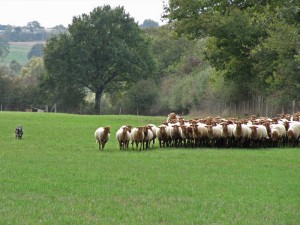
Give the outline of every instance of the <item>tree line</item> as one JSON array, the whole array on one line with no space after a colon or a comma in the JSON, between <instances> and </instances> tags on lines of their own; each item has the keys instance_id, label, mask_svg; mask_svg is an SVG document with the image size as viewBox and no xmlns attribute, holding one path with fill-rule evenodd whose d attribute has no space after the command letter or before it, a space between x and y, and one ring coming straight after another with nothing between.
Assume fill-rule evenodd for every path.
<instances>
[{"instance_id":1,"label":"tree line","mask_svg":"<svg viewBox=\"0 0 300 225\"><path fill-rule=\"evenodd\" d=\"M0 37L8 42L15 42L36 41L44 41L50 38L51 36L61 34L59 33L67 32L67 28L62 25L58 25L54 27L50 28L46 28L41 25L38 21L32 21L27 23L28 24L24 26L6 25L0 24Z\"/></svg>"},{"instance_id":2,"label":"tree line","mask_svg":"<svg viewBox=\"0 0 300 225\"><path fill-rule=\"evenodd\" d=\"M41 106L57 104L58 109L63 112L82 113L159 115L173 111L181 114L206 113L213 114L240 115L249 113L272 116L282 112L290 112L298 107L300 74L299 37L299 3L295 1L196 1L189 0L182 2L170 0L163 17L169 21L169 25L141 28L122 7L112 8L108 5L96 8L89 14L74 17L68 31L53 36L46 41L43 58L34 58L21 69L20 75L13 75L9 69L0 71L1 84L15 82L15 85L4 85L0 89L0 103L10 109L19 110L29 105ZM28 89L25 85L31 85L32 94ZM12 90L19 86L18 91Z\"/></svg>"}]
</instances>

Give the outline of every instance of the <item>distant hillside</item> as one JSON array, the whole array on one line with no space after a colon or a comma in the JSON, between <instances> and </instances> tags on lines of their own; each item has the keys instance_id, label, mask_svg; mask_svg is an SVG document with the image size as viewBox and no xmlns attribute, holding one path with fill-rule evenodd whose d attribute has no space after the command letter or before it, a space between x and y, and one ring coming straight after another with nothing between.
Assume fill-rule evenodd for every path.
<instances>
[{"instance_id":1,"label":"distant hillside","mask_svg":"<svg viewBox=\"0 0 300 225\"><path fill-rule=\"evenodd\" d=\"M30 50L32 47L34 45L38 43L46 43L44 42L9 42L10 47L10 51L9 53L6 57L4 61L4 64L9 64L12 60L16 60L17 61L21 64L23 65L27 63L28 62L27 55Z\"/></svg>"}]
</instances>

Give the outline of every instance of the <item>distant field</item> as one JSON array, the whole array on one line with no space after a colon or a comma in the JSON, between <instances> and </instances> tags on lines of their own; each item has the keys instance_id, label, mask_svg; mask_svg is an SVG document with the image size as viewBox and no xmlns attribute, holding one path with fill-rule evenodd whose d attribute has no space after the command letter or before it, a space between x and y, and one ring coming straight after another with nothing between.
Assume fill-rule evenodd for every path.
<instances>
[{"instance_id":1,"label":"distant field","mask_svg":"<svg viewBox=\"0 0 300 225\"><path fill-rule=\"evenodd\" d=\"M23 65L27 63L28 62L27 57L27 55L33 45L39 43L44 43L42 42L9 42L10 47L10 51L7 57L5 58L4 62L5 64L9 64L12 60L16 60L17 61L21 64Z\"/></svg>"},{"instance_id":2,"label":"distant field","mask_svg":"<svg viewBox=\"0 0 300 225\"><path fill-rule=\"evenodd\" d=\"M120 151L114 133L121 125L128 124L135 126L144 125L149 123L160 124L167 117L128 116L130 115L114 116L104 115L99 116L40 113L0 112L0 224L148 224L260 224L268 225L281 224L300 224L300 149L187 149L159 148L157 144L152 150L136 151ZM104 151L99 151L93 135L97 127L111 125L111 137ZM24 140L17 140L13 137L14 129L19 123L24 126Z\"/></svg>"}]
</instances>

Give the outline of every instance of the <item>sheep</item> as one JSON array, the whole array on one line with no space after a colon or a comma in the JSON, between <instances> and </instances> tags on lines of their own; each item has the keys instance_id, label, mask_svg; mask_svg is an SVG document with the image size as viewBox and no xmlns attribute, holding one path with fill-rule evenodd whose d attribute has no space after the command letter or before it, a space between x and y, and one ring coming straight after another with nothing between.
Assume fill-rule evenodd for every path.
<instances>
[{"instance_id":1,"label":"sheep","mask_svg":"<svg viewBox=\"0 0 300 225\"><path fill-rule=\"evenodd\" d=\"M131 135L132 146L132 150L134 150L134 142L136 145L136 150L138 150L138 146L140 143L140 147L139 149L141 152L142 148L144 149L143 143L144 141L144 127L140 127L142 126L138 127L132 128Z\"/></svg>"},{"instance_id":2,"label":"sheep","mask_svg":"<svg viewBox=\"0 0 300 225\"><path fill-rule=\"evenodd\" d=\"M279 147L281 143L283 145L284 145L286 140L286 130L284 125L282 124L272 124L271 123L270 128L271 134L270 132L270 137L272 144L273 147Z\"/></svg>"},{"instance_id":3,"label":"sheep","mask_svg":"<svg viewBox=\"0 0 300 225\"><path fill-rule=\"evenodd\" d=\"M180 145L182 139L181 138L181 127L176 124L174 125L172 125L170 129L170 133L171 141L172 146L177 147Z\"/></svg>"},{"instance_id":4,"label":"sheep","mask_svg":"<svg viewBox=\"0 0 300 225\"><path fill-rule=\"evenodd\" d=\"M181 139L183 142L184 147L187 147L187 141L191 140L190 139L189 136L190 138L190 131L192 136L192 129L188 129L192 127L184 125L181 125L180 133Z\"/></svg>"},{"instance_id":5,"label":"sheep","mask_svg":"<svg viewBox=\"0 0 300 225\"><path fill-rule=\"evenodd\" d=\"M163 125L158 126L158 128L156 132L157 139L159 140L159 144L160 148L164 147L168 147L169 145L169 139L168 130L167 132L168 127L166 125L162 124Z\"/></svg>"},{"instance_id":6,"label":"sheep","mask_svg":"<svg viewBox=\"0 0 300 225\"><path fill-rule=\"evenodd\" d=\"M193 140L192 147L198 147L203 146L207 143L208 131L207 127L204 125L198 124L195 124L191 125L193 133Z\"/></svg>"},{"instance_id":7,"label":"sheep","mask_svg":"<svg viewBox=\"0 0 300 225\"><path fill-rule=\"evenodd\" d=\"M144 129L144 134L143 148L146 149L144 148L148 149L150 146L150 142L153 141L153 136L154 136L150 126L145 126ZM145 143L146 146L144 146Z\"/></svg>"},{"instance_id":8,"label":"sheep","mask_svg":"<svg viewBox=\"0 0 300 225\"><path fill-rule=\"evenodd\" d=\"M20 124L15 130L15 138L20 139L22 139L23 133L23 128Z\"/></svg>"},{"instance_id":9,"label":"sheep","mask_svg":"<svg viewBox=\"0 0 300 225\"><path fill-rule=\"evenodd\" d=\"M152 144L154 147L156 137L156 133L158 128L156 125L152 124L148 124L147 126L149 126L153 134Z\"/></svg>"},{"instance_id":10,"label":"sheep","mask_svg":"<svg viewBox=\"0 0 300 225\"><path fill-rule=\"evenodd\" d=\"M291 122L287 132L288 145L291 147L295 147L299 145L300 129L300 123L298 122Z\"/></svg>"},{"instance_id":11,"label":"sheep","mask_svg":"<svg viewBox=\"0 0 300 225\"><path fill-rule=\"evenodd\" d=\"M168 123L172 121L178 122L179 121L179 117L174 113L171 113L169 114L168 115L167 121Z\"/></svg>"},{"instance_id":12,"label":"sheep","mask_svg":"<svg viewBox=\"0 0 300 225\"><path fill-rule=\"evenodd\" d=\"M251 128L249 139L250 139L250 143L252 147L262 147L262 144L269 138L268 135L267 128L263 125L255 125L253 126L249 126L250 130Z\"/></svg>"},{"instance_id":13,"label":"sheep","mask_svg":"<svg viewBox=\"0 0 300 225\"><path fill-rule=\"evenodd\" d=\"M222 135L222 127L218 126L208 125L206 125L208 133L207 131L208 140L211 142L209 143L211 146L212 147L217 147L221 139Z\"/></svg>"},{"instance_id":14,"label":"sheep","mask_svg":"<svg viewBox=\"0 0 300 225\"><path fill-rule=\"evenodd\" d=\"M249 139L250 133L250 129L246 124L242 124L242 122L241 121L237 121L236 124L233 129L233 135L235 138L237 145L237 147L241 147L239 148L245 147L246 144Z\"/></svg>"},{"instance_id":15,"label":"sheep","mask_svg":"<svg viewBox=\"0 0 300 225\"><path fill-rule=\"evenodd\" d=\"M99 150L104 150L105 145L109 139L110 137L110 127L108 126L104 127L100 127L95 131L94 136L96 140L96 143L100 144L99 145Z\"/></svg>"},{"instance_id":16,"label":"sheep","mask_svg":"<svg viewBox=\"0 0 300 225\"><path fill-rule=\"evenodd\" d=\"M234 124L229 124L228 122L224 122L220 125L222 125L222 132L221 134L224 144L225 147L232 147L234 135L233 137L233 130L235 126Z\"/></svg>"},{"instance_id":17,"label":"sheep","mask_svg":"<svg viewBox=\"0 0 300 225\"><path fill-rule=\"evenodd\" d=\"M128 145L130 140L130 135L128 126L125 126L125 125L121 127L116 133L116 138L119 144L120 150L124 150L128 149Z\"/></svg>"}]
</instances>

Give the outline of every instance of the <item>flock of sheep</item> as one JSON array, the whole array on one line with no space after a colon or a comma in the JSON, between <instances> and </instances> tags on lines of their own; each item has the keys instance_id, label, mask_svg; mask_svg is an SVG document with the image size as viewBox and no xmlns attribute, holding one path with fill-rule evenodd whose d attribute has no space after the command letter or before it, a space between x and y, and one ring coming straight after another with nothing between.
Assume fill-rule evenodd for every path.
<instances>
[{"instance_id":1,"label":"flock of sheep","mask_svg":"<svg viewBox=\"0 0 300 225\"><path fill-rule=\"evenodd\" d=\"M122 125L116 133L116 138L118 141L120 150L128 150L130 143L132 150L144 150L154 146L156 140L158 140L160 148L167 147L186 147L197 148L201 147L224 148L239 148L284 147L298 147L300 135L300 113L296 113L292 115L284 114L274 118L250 116L246 119L228 118L228 119L217 117L196 118L191 120L187 120L178 116L174 113L170 113L166 121L160 125L149 124L145 126L133 127L130 125ZM99 149L103 150L110 137L110 127L100 127L95 131L94 135L97 143L99 143Z\"/></svg>"}]
</instances>

